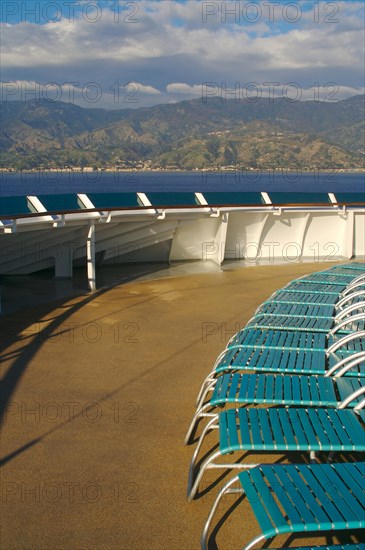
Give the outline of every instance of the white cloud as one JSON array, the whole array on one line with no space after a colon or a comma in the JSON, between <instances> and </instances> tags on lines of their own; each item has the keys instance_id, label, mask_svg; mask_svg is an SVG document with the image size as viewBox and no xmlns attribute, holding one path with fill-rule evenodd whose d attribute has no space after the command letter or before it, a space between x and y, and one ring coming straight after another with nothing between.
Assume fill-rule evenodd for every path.
<instances>
[{"instance_id":1,"label":"white cloud","mask_svg":"<svg viewBox=\"0 0 365 550\"><path fill-rule=\"evenodd\" d=\"M147 101L161 102L166 100L166 94L159 90L166 90L168 101L174 93L178 98L201 96L201 82L227 83L227 87L233 87L236 81L244 84L254 81L262 84L269 81L288 82L293 81L304 87L321 78L321 85L331 82L349 89L361 89L364 77L364 55L363 51L364 31L362 18L364 7L362 2L338 2L333 4L339 7L337 23L324 23L323 18L330 13L324 11L324 4L320 2L320 20L315 23L313 10L305 11L297 25L270 24L265 15L254 25L234 22L234 18L222 23L220 16L204 24L202 20L202 3L194 0L184 3L169 1L158 2L146 0L134 3L139 11L133 15L134 23L127 22L130 13L122 10L126 2L121 2L119 21L115 20L115 11L103 7L100 19L94 23L79 14L73 21L66 17L57 22L40 25L26 21L10 25L2 24L2 76L11 81L67 82L78 81L76 87L82 88L87 82L97 81L104 90L118 82L121 87L129 82L134 83Z\"/></svg>"},{"instance_id":2,"label":"white cloud","mask_svg":"<svg viewBox=\"0 0 365 550\"><path fill-rule=\"evenodd\" d=\"M177 94L181 94L195 96L201 96L202 92L202 84L191 85L184 83L171 83L166 86L166 90L168 93Z\"/></svg>"},{"instance_id":3,"label":"white cloud","mask_svg":"<svg viewBox=\"0 0 365 550\"><path fill-rule=\"evenodd\" d=\"M159 90L151 86L140 84L142 83L136 82L131 82L126 85L133 86L134 86L138 92L145 94L152 95L160 95L161 93Z\"/></svg>"}]
</instances>

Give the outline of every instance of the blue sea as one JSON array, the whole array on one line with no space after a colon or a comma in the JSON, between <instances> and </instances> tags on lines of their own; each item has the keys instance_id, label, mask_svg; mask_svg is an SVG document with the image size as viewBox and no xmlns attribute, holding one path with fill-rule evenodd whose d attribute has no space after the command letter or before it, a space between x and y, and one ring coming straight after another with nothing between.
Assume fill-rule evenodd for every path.
<instances>
[{"instance_id":1,"label":"blue sea","mask_svg":"<svg viewBox=\"0 0 365 550\"><path fill-rule=\"evenodd\" d=\"M297 193L325 193L329 192L354 193L360 194L365 193L365 173L346 173L334 171L325 173L321 172L265 172L259 171L215 172L108 172L44 172L0 173L0 197L52 194L81 193L160 192L174 193L189 192L258 192L263 191Z\"/></svg>"}]
</instances>

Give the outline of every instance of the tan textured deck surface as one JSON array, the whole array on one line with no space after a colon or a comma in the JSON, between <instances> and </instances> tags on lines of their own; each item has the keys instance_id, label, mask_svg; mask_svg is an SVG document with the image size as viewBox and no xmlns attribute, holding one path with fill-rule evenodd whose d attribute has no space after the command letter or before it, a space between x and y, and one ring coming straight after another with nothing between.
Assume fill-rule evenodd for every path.
<instances>
[{"instance_id":1,"label":"tan textured deck surface","mask_svg":"<svg viewBox=\"0 0 365 550\"><path fill-rule=\"evenodd\" d=\"M191 504L185 499L188 466L193 448L184 446L183 439L194 409L194 401L201 382L229 337L246 323L258 305L274 291L292 279L309 272L327 268L328 264L315 263L245 268L232 271L130 283L94 295L75 298L0 318L2 373L8 410L3 416L1 486L2 495L1 549L98 549L158 550L167 549L198 549L201 531L218 486ZM248 538L259 531L247 504L242 503L218 531L211 547L230 550L241 547ZM283 544L298 545L298 539L284 539L273 541L272 546ZM206 476L206 481L215 479L217 472ZM278 460L277 456L258 460Z\"/></svg>"}]
</instances>

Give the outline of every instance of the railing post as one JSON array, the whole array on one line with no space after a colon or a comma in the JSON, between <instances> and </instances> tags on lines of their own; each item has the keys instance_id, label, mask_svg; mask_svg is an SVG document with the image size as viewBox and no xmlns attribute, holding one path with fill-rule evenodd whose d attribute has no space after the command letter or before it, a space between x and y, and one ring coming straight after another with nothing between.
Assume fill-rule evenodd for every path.
<instances>
[{"instance_id":1,"label":"railing post","mask_svg":"<svg viewBox=\"0 0 365 550\"><path fill-rule=\"evenodd\" d=\"M90 291L96 291L96 283L95 260L95 225L94 221L91 221L88 231L87 238L87 270L88 286Z\"/></svg>"}]
</instances>

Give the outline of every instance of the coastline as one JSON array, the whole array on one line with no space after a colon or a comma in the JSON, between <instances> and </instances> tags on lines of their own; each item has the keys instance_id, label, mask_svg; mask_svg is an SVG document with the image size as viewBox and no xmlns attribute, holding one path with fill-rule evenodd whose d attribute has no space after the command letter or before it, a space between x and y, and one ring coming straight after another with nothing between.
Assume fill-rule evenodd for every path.
<instances>
[{"instance_id":1,"label":"coastline","mask_svg":"<svg viewBox=\"0 0 365 550\"><path fill-rule=\"evenodd\" d=\"M259 172L263 174L279 173L292 174L300 172L308 174L315 173L326 173L330 174L337 173L347 173L352 174L361 173L365 173L365 168L355 168L343 169L339 168L325 169L301 169L296 170L292 168L286 169L279 168L273 169L255 168L239 169L235 170L231 169L218 168L215 170L200 168L193 170L147 169L149 170L134 168L113 169L111 168L100 168L93 170L71 170L63 168L46 170L42 169L26 170L5 169L0 167L0 173L45 173L49 172L72 173L84 173L103 172L110 173L127 172L148 173L183 173L192 174L201 172L206 173L218 174L222 172L227 173Z\"/></svg>"}]
</instances>

